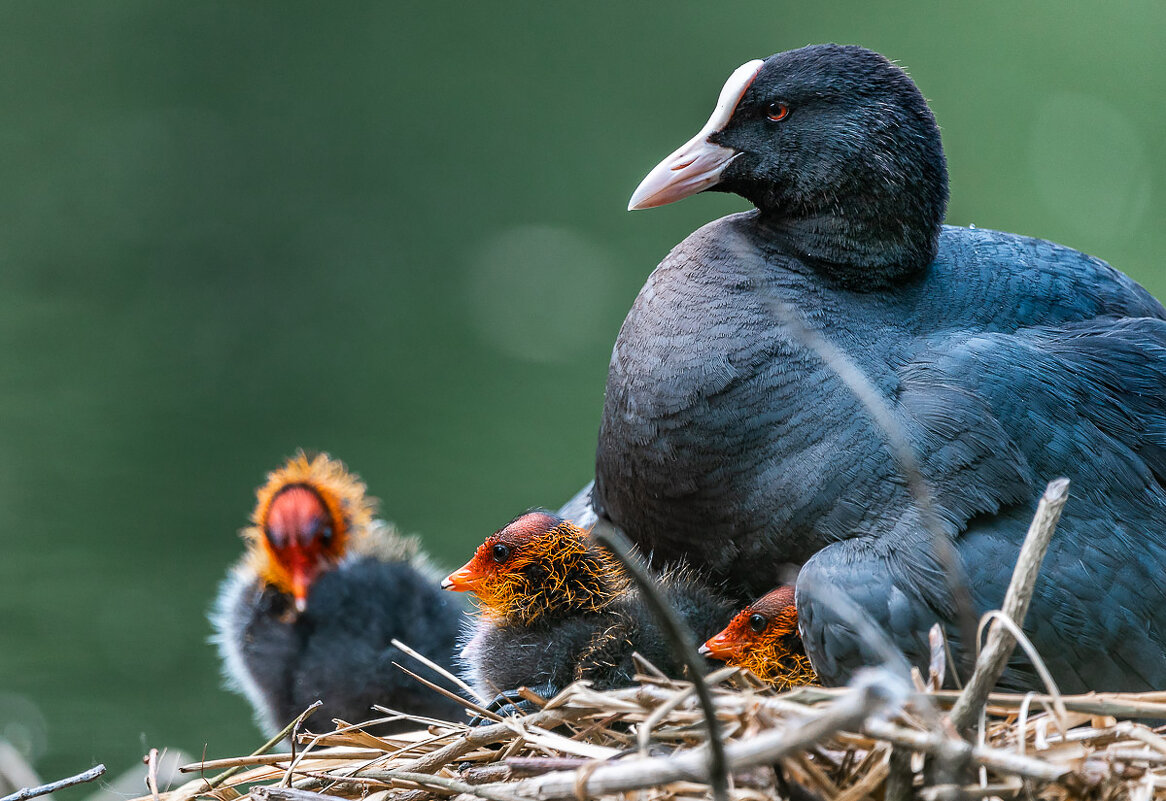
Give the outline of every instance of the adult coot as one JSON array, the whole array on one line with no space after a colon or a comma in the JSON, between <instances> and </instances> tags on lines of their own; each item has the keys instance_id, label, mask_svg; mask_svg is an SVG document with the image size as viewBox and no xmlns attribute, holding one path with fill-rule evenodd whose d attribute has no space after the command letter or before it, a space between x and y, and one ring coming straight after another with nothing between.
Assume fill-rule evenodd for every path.
<instances>
[{"instance_id":1,"label":"adult coot","mask_svg":"<svg viewBox=\"0 0 1166 801\"><path fill-rule=\"evenodd\" d=\"M400 536L389 524L373 519L373 504L362 481L324 453L310 458L300 453L269 474L266 484L259 489L251 526L243 531L248 551L223 582L211 616L228 686L249 699L261 728L273 734L317 699L324 701L318 719L339 718L354 724L374 717L373 703L410 713L456 720L463 715L461 706L424 687L392 663L407 664L410 658L391 643L394 638L412 646L437 663L451 665L462 613L459 605L439 589L439 575L430 567L415 538Z\"/></svg>"},{"instance_id":2,"label":"adult coot","mask_svg":"<svg viewBox=\"0 0 1166 801\"><path fill-rule=\"evenodd\" d=\"M943 572L883 433L854 395L788 325L790 311L855 361L893 411L921 462L942 525L953 538L978 609L998 606L1038 495L1050 478L1069 476L1073 493L1047 558L1026 627L1065 690L1135 690L1166 684L1166 310L1135 282L1096 258L1050 242L1000 232L943 226L949 184L939 131L925 100L907 75L881 55L859 47L820 44L749 62L732 74L706 127L651 172L632 196L631 209L662 205L703 190L735 192L757 207L703 226L674 249L649 277L622 326L612 357L597 451L595 508L657 559L685 558L721 577L745 600L778 583L777 564L802 561L797 607L807 650L822 680L838 683L871 657L831 611L806 599L806 584L841 590L888 630L909 655L924 660L927 627L954 614ZM1032 685L1032 673L1019 666L1006 674L1005 685Z\"/></svg>"}]
</instances>

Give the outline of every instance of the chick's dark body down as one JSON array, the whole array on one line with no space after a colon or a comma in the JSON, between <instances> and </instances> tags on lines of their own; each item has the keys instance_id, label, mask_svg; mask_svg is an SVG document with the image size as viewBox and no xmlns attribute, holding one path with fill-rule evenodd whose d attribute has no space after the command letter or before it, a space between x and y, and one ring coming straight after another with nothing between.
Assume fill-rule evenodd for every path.
<instances>
[{"instance_id":1,"label":"chick's dark body down","mask_svg":"<svg viewBox=\"0 0 1166 801\"><path fill-rule=\"evenodd\" d=\"M599 690L631 685L636 671L633 654L638 653L670 677L684 677L684 665L674 654L671 642L638 592L631 590L600 611L567 613L544 617L530 623L486 617L472 622L467 628L462 658L466 677L480 694L488 698L524 686L555 692L578 680L588 680ZM699 582L688 570L665 571L660 577L659 589L701 642L719 631L736 611L732 603L718 593Z\"/></svg>"},{"instance_id":2,"label":"chick's dark body down","mask_svg":"<svg viewBox=\"0 0 1166 801\"><path fill-rule=\"evenodd\" d=\"M334 717L353 724L379 716L372 705L455 721L463 716L461 706L431 691L393 665L415 666L414 660L391 643L396 638L439 664L451 666L461 620L461 608L456 599L440 590L433 574L408 560L384 561L372 555L355 555L314 582L306 611L294 616L289 596L237 573L229 577L220 600L216 624L220 629L220 648L230 678L253 702L264 730L276 731L318 699L324 703L312 716L320 730ZM404 729L416 724L401 723L394 728Z\"/></svg>"},{"instance_id":3,"label":"chick's dark body down","mask_svg":"<svg viewBox=\"0 0 1166 801\"><path fill-rule=\"evenodd\" d=\"M1039 493L1056 476L1071 478L1071 497L1046 560L1026 628L1065 690L1132 690L1166 686L1166 310L1135 282L1096 258L1046 241L992 231L941 226L947 178L937 131L920 95L902 72L868 50L822 46L771 57L741 91L739 106L707 140L735 151L714 188L741 193L760 208L707 224L675 248L651 275L624 323L613 351L597 453L594 506L656 559L686 558L745 599L776 585L780 563L806 563L798 582L798 611L806 647L823 681L839 682L872 657L833 613L802 590L816 584L846 593L912 655L923 659L927 627L954 614L945 579L886 438L859 400L785 322L792 313L848 355L887 402L923 467L941 523L954 540L979 612L999 605ZM775 97L789 99L789 116L770 129L755 112ZM1022 667L1006 674L1005 684L1031 686L1034 677ZM895 108L888 121L878 122L879 108ZM781 141L768 151L763 129Z\"/></svg>"}]
</instances>

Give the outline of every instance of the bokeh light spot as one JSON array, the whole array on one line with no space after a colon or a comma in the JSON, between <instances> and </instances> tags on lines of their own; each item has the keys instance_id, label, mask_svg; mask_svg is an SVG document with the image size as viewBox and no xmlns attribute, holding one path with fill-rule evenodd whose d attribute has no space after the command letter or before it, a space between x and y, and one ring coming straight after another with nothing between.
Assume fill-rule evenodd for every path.
<instances>
[{"instance_id":1,"label":"bokeh light spot","mask_svg":"<svg viewBox=\"0 0 1166 801\"><path fill-rule=\"evenodd\" d=\"M0 739L8 742L27 761L34 762L45 752L47 745L47 726L44 716L36 703L26 696L10 692L0 692Z\"/></svg>"}]
</instances>

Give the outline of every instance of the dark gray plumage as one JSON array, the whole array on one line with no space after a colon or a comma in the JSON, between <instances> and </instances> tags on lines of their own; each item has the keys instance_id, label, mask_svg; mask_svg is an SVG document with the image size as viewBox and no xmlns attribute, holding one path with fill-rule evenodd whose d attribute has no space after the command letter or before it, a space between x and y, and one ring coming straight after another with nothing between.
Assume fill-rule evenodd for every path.
<instances>
[{"instance_id":1,"label":"dark gray plumage","mask_svg":"<svg viewBox=\"0 0 1166 801\"><path fill-rule=\"evenodd\" d=\"M675 655L670 640L637 590L632 591L602 611L528 623L482 618L468 624L462 659L465 674L483 696L489 699L522 686L537 687L553 695L576 680L586 680L599 690L632 685L636 669L632 654L638 654L670 677L681 678L686 675L682 662ZM700 583L688 571L666 571L659 575L659 590L693 632L701 643L722 629L737 611L733 603Z\"/></svg>"},{"instance_id":2,"label":"dark gray plumage","mask_svg":"<svg viewBox=\"0 0 1166 801\"><path fill-rule=\"evenodd\" d=\"M290 597L285 594L235 573L225 583L216 616L220 648L231 682L251 701L263 730L273 734L318 699L325 703L313 716L312 730L324 730L333 718L355 723L383 716L371 708L376 705L447 720L462 720L464 707L437 694L400 670L394 662L423 673L429 672L390 642L397 638L439 664L451 666L463 611L456 599L441 591L432 570L409 560L384 561L374 556L357 556L319 577L313 586L306 611L294 616ZM409 723L373 728L377 731L410 729ZM232 670L232 660L241 663Z\"/></svg>"},{"instance_id":3,"label":"dark gray plumage","mask_svg":"<svg viewBox=\"0 0 1166 801\"><path fill-rule=\"evenodd\" d=\"M652 274L627 317L613 351L597 452L595 508L657 559L684 558L726 580L743 600L779 584L778 565L805 562L799 582L847 594L919 661L930 622L952 620L952 601L902 477L881 431L835 373L782 326L781 309L790 307L858 364L892 409L918 455L943 526L956 543L978 611L998 606L1037 498L1048 480L1070 477L1072 495L1047 559L1025 627L1065 690L1140 690L1166 684L1166 310L1136 283L1098 259L1053 243L1006 233L941 226L947 195L946 171L937 128L922 96L902 71L871 51L827 44L776 55L759 65L720 129L709 133L706 148L730 153L710 189L740 193L759 208L707 224L675 248ZM837 617L799 590L799 616L807 650L823 681L840 682L868 658ZM1004 678L1011 687L1031 686L1034 677L1020 664ZM646 205L678 199L660 190Z\"/></svg>"}]
</instances>

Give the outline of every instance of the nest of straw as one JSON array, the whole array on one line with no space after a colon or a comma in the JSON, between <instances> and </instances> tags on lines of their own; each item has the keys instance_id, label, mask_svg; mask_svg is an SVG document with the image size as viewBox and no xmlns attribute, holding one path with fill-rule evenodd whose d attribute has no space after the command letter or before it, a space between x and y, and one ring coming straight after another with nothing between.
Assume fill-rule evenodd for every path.
<instances>
[{"instance_id":1,"label":"nest of straw","mask_svg":"<svg viewBox=\"0 0 1166 801\"><path fill-rule=\"evenodd\" d=\"M257 801L322 801L327 798L409 801L456 796L502 801L522 799L602 799L633 793L642 801L714 797L718 779L727 780L726 797L739 801L794 797L850 801L870 797L973 798L1026 796L1048 799L1089 798L1166 798L1166 738L1136 719L1166 718L1166 694L991 695L983 709L979 738L963 739L953 730L947 713L960 693L913 686L884 668L866 671L845 689L806 687L778 695L758 687L732 668L708 677L724 755L723 767L712 764L705 716L692 684L643 675L638 686L601 692L577 683L530 714L472 725L391 715L360 725L341 724L328 734L296 734L294 749L271 753L205 761L182 768L198 777L172 791L144 796L140 801L181 801L202 797L231 801L248 793ZM416 730L377 738L363 728L402 718L416 721Z\"/></svg>"},{"instance_id":2,"label":"nest of straw","mask_svg":"<svg viewBox=\"0 0 1166 801\"><path fill-rule=\"evenodd\" d=\"M863 670L846 688L803 687L778 695L735 668L725 668L695 683L670 680L644 663L637 686L600 692L581 681L548 701L524 690L535 711L505 718L462 698L478 724L432 720L384 710L386 717L317 734L300 733L308 712L250 756L199 762L181 769L198 777L174 790L159 793L152 751L146 801L236 800L246 794L256 801L325 801L336 798L375 801L425 801L453 797L502 801L609 799L634 794L638 801L806 799L833 801L1030 797L1044 799L1166 799L1166 737L1151 722L1166 720L1166 693L1061 695L1020 630L1043 555L1069 492L1063 478L1048 486L1023 544L1009 589L963 690L943 691L946 651L938 627L933 629L929 677L889 658L885 666ZM1050 687L1050 694L990 694L1018 640ZM406 720L417 727L405 733L377 737L365 729ZM295 746L285 753L267 753L289 741ZM458 697L419 676L435 692ZM453 683L461 681L422 659Z\"/></svg>"}]
</instances>

